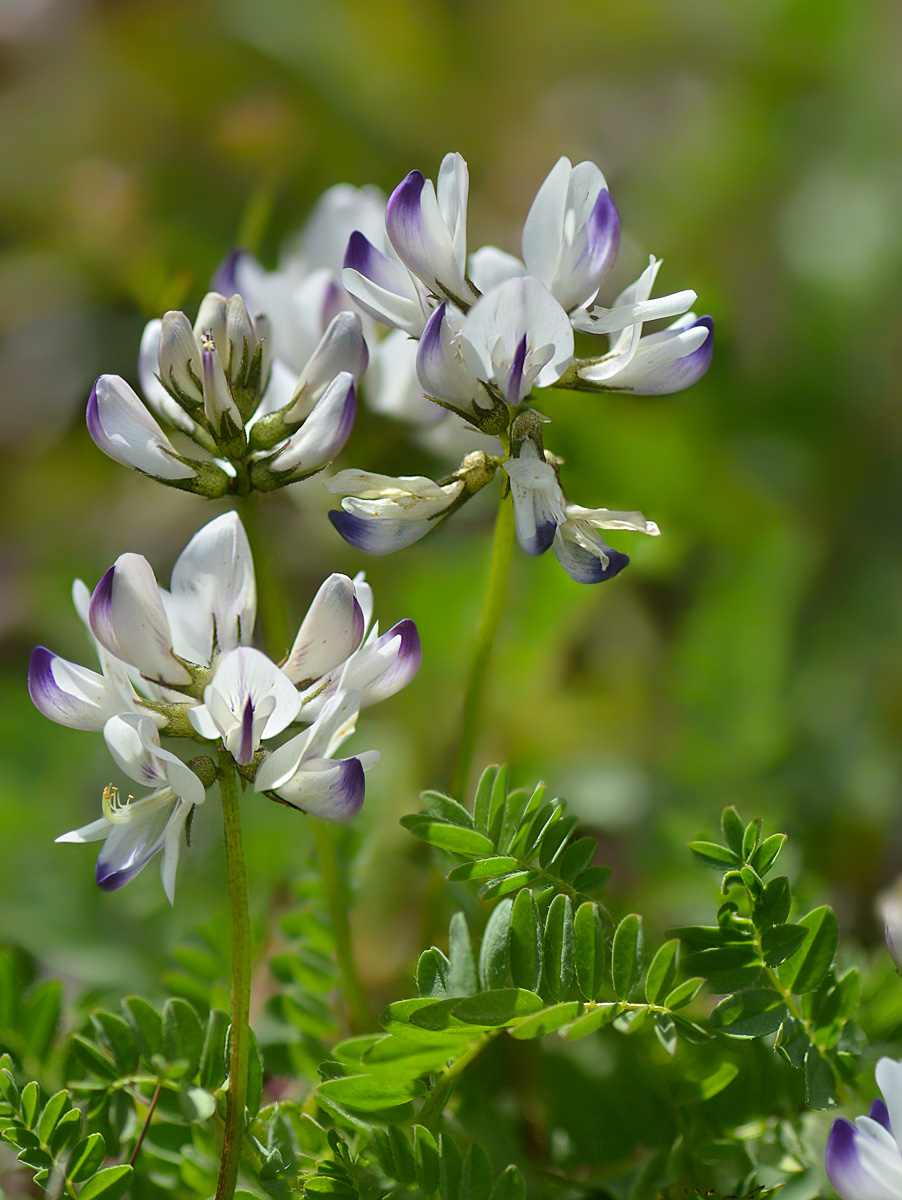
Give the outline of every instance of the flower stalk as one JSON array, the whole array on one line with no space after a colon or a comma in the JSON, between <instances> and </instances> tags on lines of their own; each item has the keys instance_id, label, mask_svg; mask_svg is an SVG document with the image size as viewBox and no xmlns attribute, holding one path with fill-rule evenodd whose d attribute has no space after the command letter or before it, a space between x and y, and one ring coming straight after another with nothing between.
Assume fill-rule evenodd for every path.
<instances>
[{"instance_id":1,"label":"flower stalk","mask_svg":"<svg viewBox=\"0 0 902 1200\"><path fill-rule=\"evenodd\" d=\"M241 827L237 783L232 758L225 750L219 756L225 849L230 899L232 947L231 982L231 1017L229 1079L222 1156L215 1200L232 1200L237 1183L245 1121L250 1033L249 1028L249 1012L251 977L251 943L246 862Z\"/></svg>"},{"instance_id":2,"label":"flower stalk","mask_svg":"<svg viewBox=\"0 0 902 1200\"><path fill-rule=\"evenodd\" d=\"M514 539L514 511L509 495L509 487L505 486L500 503L494 530L489 575L480 623L466 689L458 745L450 780L450 791L453 797L465 796L479 726L479 722L493 643L498 629L505 602L506 588Z\"/></svg>"}]
</instances>

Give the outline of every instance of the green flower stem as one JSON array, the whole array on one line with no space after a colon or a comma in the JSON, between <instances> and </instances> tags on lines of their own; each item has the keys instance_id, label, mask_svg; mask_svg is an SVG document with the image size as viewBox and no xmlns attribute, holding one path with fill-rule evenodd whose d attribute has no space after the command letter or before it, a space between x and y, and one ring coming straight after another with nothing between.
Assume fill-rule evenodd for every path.
<instances>
[{"instance_id":1,"label":"green flower stem","mask_svg":"<svg viewBox=\"0 0 902 1200\"><path fill-rule=\"evenodd\" d=\"M514 538L514 512L506 485L498 512L495 526L488 583L465 696L459 741L450 780L450 793L454 797L462 801L465 794L479 726L479 721L492 648L503 610L506 596L506 586Z\"/></svg>"},{"instance_id":2,"label":"green flower stem","mask_svg":"<svg viewBox=\"0 0 902 1200\"><path fill-rule=\"evenodd\" d=\"M263 629L264 637L269 654L277 662L284 658L290 648L292 635L284 593L269 547L260 527L257 494L252 492L237 498L238 510L247 534L253 558L257 588L258 610Z\"/></svg>"},{"instance_id":3,"label":"green flower stem","mask_svg":"<svg viewBox=\"0 0 902 1200\"><path fill-rule=\"evenodd\" d=\"M347 1007L348 1023L351 1033L358 1033L373 1028L373 1018L356 970L346 894L336 851L333 829L327 821L314 817L310 817L316 850L326 892L344 997Z\"/></svg>"},{"instance_id":4,"label":"green flower stem","mask_svg":"<svg viewBox=\"0 0 902 1200\"><path fill-rule=\"evenodd\" d=\"M251 979L251 943L246 863L241 828L237 782L231 757L226 751L219 751L220 779L226 858L230 897L232 936L231 1017L229 1081L222 1156L215 1200L231 1200L236 1189L244 1130L248 1072L249 1036L249 1010Z\"/></svg>"},{"instance_id":5,"label":"green flower stem","mask_svg":"<svg viewBox=\"0 0 902 1200\"><path fill-rule=\"evenodd\" d=\"M353 1031L373 1028L373 1019L355 967L348 911L348 900L337 857L333 831L328 822L310 817L318 860L325 887L335 940L339 970L348 1011L349 1025ZM246 529L254 561L257 584L258 605L263 625L265 642L270 656L279 659L289 650L291 635L283 591L260 524L255 493L239 497L239 511Z\"/></svg>"}]
</instances>

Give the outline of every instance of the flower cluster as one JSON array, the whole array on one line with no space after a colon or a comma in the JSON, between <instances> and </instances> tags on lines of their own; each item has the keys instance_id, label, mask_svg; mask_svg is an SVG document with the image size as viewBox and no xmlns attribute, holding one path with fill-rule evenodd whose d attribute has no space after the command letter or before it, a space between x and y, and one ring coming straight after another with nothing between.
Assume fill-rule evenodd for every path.
<instances>
[{"instance_id":1,"label":"flower cluster","mask_svg":"<svg viewBox=\"0 0 902 1200\"><path fill-rule=\"evenodd\" d=\"M459 154L448 154L443 161L435 185L413 170L390 195L385 212L386 241L381 247L362 231L352 233L344 260L342 285L362 310L415 342L417 375L424 396L502 443L504 455L483 455L478 474L483 487L502 466L508 477L520 545L533 556L552 549L567 572L580 582L598 582L619 573L629 558L607 546L599 530L614 528L657 534L658 528L638 513L585 508L567 503L558 481L559 460L544 451L540 416L529 406L551 387L664 395L689 386L703 375L712 359L712 319L688 312L696 293L684 290L655 300L650 297L661 262L653 258L638 280L606 307L599 296L618 254L621 223L600 169L592 163L560 159L542 184L524 223L521 260L491 245L467 254L468 167ZM342 472L325 486L345 497L332 522L349 542L372 553L388 553L421 538L477 490L469 457L454 474L436 483L419 476L389 479L362 471ZM576 355L576 334L607 337L607 348L582 358ZM644 334L647 322L676 317L664 330Z\"/></svg>"},{"instance_id":2,"label":"flower cluster","mask_svg":"<svg viewBox=\"0 0 902 1200\"><path fill-rule=\"evenodd\" d=\"M370 358L363 397L371 411L429 430L433 444L460 422L423 397L416 370L416 345L403 330L389 330L360 307L342 285L341 274L351 234L362 234L367 240L392 254L385 227L386 196L377 188L338 184L324 192L301 231L288 241L276 270L267 271L251 253L241 249L230 254L217 271L213 284L220 292L240 294L250 309L266 313L270 323L273 355L298 373L338 312L353 312L360 318Z\"/></svg>"},{"instance_id":3,"label":"flower cluster","mask_svg":"<svg viewBox=\"0 0 902 1200\"><path fill-rule=\"evenodd\" d=\"M139 371L144 403L123 378L104 374L96 382L87 407L87 424L93 440L109 457L169 485L211 497L254 489L269 491L307 477L322 469L340 452L350 436L356 412L355 389L366 369L368 356L359 314L336 310L299 366L291 366L271 355L271 323L265 315L252 316L241 295L210 292L202 301L193 327L184 313L171 311L146 326L140 347ZM190 453L178 450L170 435L190 447Z\"/></svg>"},{"instance_id":4,"label":"flower cluster","mask_svg":"<svg viewBox=\"0 0 902 1200\"><path fill-rule=\"evenodd\" d=\"M884 1099L874 1099L868 1116L858 1117L854 1123L844 1119L835 1120L830 1134L826 1155L826 1169L832 1185L844 1200L894 1200L902 1194L902 1077L902 1062L885 1057L878 1062L875 1075Z\"/></svg>"},{"instance_id":5,"label":"flower cluster","mask_svg":"<svg viewBox=\"0 0 902 1200\"><path fill-rule=\"evenodd\" d=\"M256 612L255 576L246 534L236 514L228 513L213 520L193 537L175 563L169 591L159 586L149 563L137 554L122 554L90 594L81 580L74 585L74 602L95 646L100 671L74 664L39 646L32 652L28 685L33 703L47 717L67 727L101 732L118 769L151 792L124 802L112 784L103 793L103 817L58 839L70 842L104 841L96 866L96 882L108 891L131 881L159 851L166 894L172 900L180 841L194 809L218 775L212 755L227 755L254 789L290 806L337 821L355 815L364 800L364 773L379 759L375 751L340 760L333 757L354 730L360 709L393 695L410 681L420 665L420 643L414 622L404 619L382 635L372 621L372 594L362 575L354 579L335 573L320 586L284 662L278 665L251 644ZM198 741L205 752L187 762L162 745L162 737ZM274 749L264 745L296 726L306 726Z\"/></svg>"}]
</instances>

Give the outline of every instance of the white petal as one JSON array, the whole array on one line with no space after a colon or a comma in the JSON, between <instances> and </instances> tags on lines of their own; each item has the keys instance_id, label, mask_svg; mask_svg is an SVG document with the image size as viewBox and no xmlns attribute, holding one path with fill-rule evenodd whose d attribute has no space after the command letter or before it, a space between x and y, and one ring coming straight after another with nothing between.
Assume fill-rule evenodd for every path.
<instances>
[{"instance_id":1,"label":"white petal","mask_svg":"<svg viewBox=\"0 0 902 1200\"><path fill-rule=\"evenodd\" d=\"M173 655L171 633L159 589L150 564L141 555L123 554L105 574L92 595L90 606L91 629L101 644L114 655L136 667L151 680L176 685L190 682L191 675Z\"/></svg>"},{"instance_id":2,"label":"white petal","mask_svg":"<svg viewBox=\"0 0 902 1200\"><path fill-rule=\"evenodd\" d=\"M121 694L109 680L93 671L68 661L39 646L33 651L29 665L28 686L32 701L42 714L59 724L77 729L99 731L110 717L129 707Z\"/></svg>"},{"instance_id":3,"label":"white petal","mask_svg":"<svg viewBox=\"0 0 902 1200\"><path fill-rule=\"evenodd\" d=\"M191 478L194 474L193 468L177 460L175 449L158 424L128 384L118 376L102 375L96 382L89 398L86 417L89 433L100 449L115 461L151 476L169 480Z\"/></svg>"},{"instance_id":4,"label":"white petal","mask_svg":"<svg viewBox=\"0 0 902 1200\"><path fill-rule=\"evenodd\" d=\"M353 428L356 411L356 401L353 377L349 372L342 372L329 385L311 414L297 432L293 434L273 457L271 465L273 470L280 472L295 472L310 474L320 469L333 459L345 445Z\"/></svg>"},{"instance_id":5,"label":"white petal","mask_svg":"<svg viewBox=\"0 0 902 1200\"><path fill-rule=\"evenodd\" d=\"M515 256L491 245L485 245L469 256L469 275L476 288L483 293L510 279L523 276L527 273L523 262Z\"/></svg>"},{"instance_id":6,"label":"white petal","mask_svg":"<svg viewBox=\"0 0 902 1200\"><path fill-rule=\"evenodd\" d=\"M195 661L206 664L211 662L215 642L220 653L251 641L256 611L256 586L250 547L242 524L236 513L229 512L214 519L194 535L176 561L171 578L172 599L177 608L184 611L186 627L198 631L199 636L194 639L201 654Z\"/></svg>"},{"instance_id":7,"label":"white petal","mask_svg":"<svg viewBox=\"0 0 902 1200\"><path fill-rule=\"evenodd\" d=\"M354 584L348 577L340 574L333 574L321 585L302 623L288 658L281 669L295 685L318 678L342 663L359 647L364 635L364 617L356 597Z\"/></svg>"},{"instance_id":8,"label":"white petal","mask_svg":"<svg viewBox=\"0 0 902 1200\"><path fill-rule=\"evenodd\" d=\"M140 343L138 366L138 375L146 402L159 416L184 431L190 433L194 430L194 424L190 417L164 388L157 375L162 321L154 318L145 326Z\"/></svg>"}]
</instances>

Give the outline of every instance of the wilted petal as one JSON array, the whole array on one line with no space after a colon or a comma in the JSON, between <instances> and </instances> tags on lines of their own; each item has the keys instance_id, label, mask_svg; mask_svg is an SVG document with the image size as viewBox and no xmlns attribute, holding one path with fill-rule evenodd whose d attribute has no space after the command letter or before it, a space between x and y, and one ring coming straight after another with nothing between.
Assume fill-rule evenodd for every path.
<instances>
[{"instance_id":1,"label":"wilted petal","mask_svg":"<svg viewBox=\"0 0 902 1200\"><path fill-rule=\"evenodd\" d=\"M174 795L169 804L161 807L149 808L147 812L125 823L112 825L97 859L95 877L97 884L105 891L117 890L134 879L164 846L169 819L180 803Z\"/></svg>"},{"instance_id":2,"label":"wilted petal","mask_svg":"<svg viewBox=\"0 0 902 1200\"><path fill-rule=\"evenodd\" d=\"M95 731L101 730L109 718L124 710L127 706L119 692L104 676L59 657L43 647L39 646L32 651L28 676L28 688L32 701L41 713L57 723L71 728Z\"/></svg>"},{"instance_id":3,"label":"wilted petal","mask_svg":"<svg viewBox=\"0 0 902 1200\"><path fill-rule=\"evenodd\" d=\"M289 679L295 684L317 679L345 661L359 647L364 635L364 616L356 597L355 585L346 575L333 574L321 585L303 621L288 658L282 669Z\"/></svg>"},{"instance_id":4,"label":"wilted petal","mask_svg":"<svg viewBox=\"0 0 902 1200\"><path fill-rule=\"evenodd\" d=\"M342 372L329 385L311 414L297 432L290 437L271 459L271 467L274 471L310 474L322 468L341 451L351 434L356 414L356 400L353 376L348 372Z\"/></svg>"},{"instance_id":5,"label":"wilted petal","mask_svg":"<svg viewBox=\"0 0 902 1200\"><path fill-rule=\"evenodd\" d=\"M696 319L690 315L691 324L686 324L686 318L662 332L642 338L629 365L610 379L607 386L640 394L671 394L693 385L706 373L712 360L714 343L713 320L708 316ZM581 371L583 378L590 378Z\"/></svg>"},{"instance_id":6,"label":"wilted petal","mask_svg":"<svg viewBox=\"0 0 902 1200\"><path fill-rule=\"evenodd\" d=\"M136 667L151 680L172 685L184 684L190 681L191 675L173 654L171 632L158 586L150 565L142 556L124 553L104 575L92 595L89 613L91 629L100 644L123 661Z\"/></svg>"},{"instance_id":7,"label":"wilted petal","mask_svg":"<svg viewBox=\"0 0 902 1200\"><path fill-rule=\"evenodd\" d=\"M585 584L598 583L612 578L629 565L629 556L608 546L599 535L588 528L582 529L567 521L556 529L552 546L553 552L564 569L575 581Z\"/></svg>"},{"instance_id":8,"label":"wilted petal","mask_svg":"<svg viewBox=\"0 0 902 1200\"><path fill-rule=\"evenodd\" d=\"M159 425L129 385L118 376L103 375L96 381L88 402L86 416L88 430L95 444L113 460L151 476L167 480L191 478L195 473L191 467L178 460L175 449Z\"/></svg>"}]
</instances>

